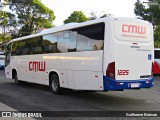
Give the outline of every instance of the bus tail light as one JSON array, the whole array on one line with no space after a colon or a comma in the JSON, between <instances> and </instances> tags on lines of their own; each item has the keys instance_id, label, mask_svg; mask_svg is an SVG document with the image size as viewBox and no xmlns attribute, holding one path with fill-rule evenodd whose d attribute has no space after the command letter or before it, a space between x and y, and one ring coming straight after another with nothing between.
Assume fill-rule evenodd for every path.
<instances>
[{"instance_id":1,"label":"bus tail light","mask_svg":"<svg viewBox=\"0 0 160 120\"><path fill-rule=\"evenodd\" d=\"M115 79L115 62L111 62L113 63L109 63L106 71L106 76L111 77L109 78Z\"/></svg>"}]
</instances>

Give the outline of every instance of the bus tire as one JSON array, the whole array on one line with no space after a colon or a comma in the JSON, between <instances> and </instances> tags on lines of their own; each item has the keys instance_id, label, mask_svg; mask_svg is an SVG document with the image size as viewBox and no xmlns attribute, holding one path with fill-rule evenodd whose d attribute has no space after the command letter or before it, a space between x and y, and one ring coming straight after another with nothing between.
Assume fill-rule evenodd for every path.
<instances>
[{"instance_id":1,"label":"bus tire","mask_svg":"<svg viewBox=\"0 0 160 120\"><path fill-rule=\"evenodd\" d=\"M49 86L50 84L50 88L52 92L52 93L56 94L60 94L61 90L60 84L59 83L59 79L58 75L54 74L52 74L50 78L50 82Z\"/></svg>"}]
</instances>

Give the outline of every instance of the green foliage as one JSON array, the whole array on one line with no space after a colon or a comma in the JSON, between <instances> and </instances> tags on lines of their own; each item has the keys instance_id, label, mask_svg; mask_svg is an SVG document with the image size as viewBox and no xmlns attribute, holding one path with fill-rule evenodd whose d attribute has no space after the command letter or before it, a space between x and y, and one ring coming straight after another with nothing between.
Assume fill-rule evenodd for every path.
<instances>
[{"instance_id":1,"label":"green foliage","mask_svg":"<svg viewBox=\"0 0 160 120\"><path fill-rule=\"evenodd\" d=\"M89 19L89 17L88 19L82 11L75 11L65 20L64 21L65 25L66 23L77 22L78 23L88 21Z\"/></svg>"},{"instance_id":2,"label":"green foliage","mask_svg":"<svg viewBox=\"0 0 160 120\"><path fill-rule=\"evenodd\" d=\"M3 1L8 3L10 0L3 0Z\"/></svg>"},{"instance_id":3,"label":"green foliage","mask_svg":"<svg viewBox=\"0 0 160 120\"><path fill-rule=\"evenodd\" d=\"M154 32L154 36L155 42L154 40L155 46L155 48L160 48L160 25L157 25Z\"/></svg>"},{"instance_id":4,"label":"green foliage","mask_svg":"<svg viewBox=\"0 0 160 120\"><path fill-rule=\"evenodd\" d=\"M154 25L154 35L155 47L160 47L160 0L154 0L154 3L149 3L148 6L145 5L138 0L137 1L135 4L135 8L134 11L136 15L140 17L141 19L146 20L150 22Z\"/></svg>"},{"instance_id":5,"label":"green foliage","mask_svg":"<svg viewBox=\"0 0 160 120\"><path fill-rule=\"evenodd\" d=\"M11 40L11 35L10 35L7 33L4 33L0 34L0 42L4 43L2 42L9 42L7 41Z\"/></svg>"},{"instance_id":6,"label":"green foliage","mask_svg":"<svg viewBox=\"0 0 160 120\"><path fill-rule=\"evenodd\" d=\"M96 11L92 11L90 14L90 15L89 19L92 20L94 20L98 18L102 18L112 16L111 14L107 14L106 12L104 13L104 11L102 11L103 13L102 13L98 15Z\"/></svg>"},{"instance_id":7,"label":"green foliage","mask_svg":"<svg viewBox=\"0 0 160 120\"><path fill-rule=\"evenodd\" d=\"M16 31L16 35L13 36L16 37L25 36L37 32L43 28L48 28L53 27L52 21L53 22L54 18L55 20L54 12L48 8L38 0L23 0L18 3L10 4L9 8L16 14L11 14L9 15L10 19L10 25L19 30L18 35Z\"/></svg>"},{"instance_id":8,"label":"green foliage","mask_svg":"<svg viewBox=\"0 0 160 120\"><path fill-rule=\"evenodd\" d=\"M11 36L7 33L6 32L6 27L8 26L9 20L8 13L4 11L0 11L0 26L1 30L0 37L0 42L6 42L10 40L11 38Z\"/></svg>"},{"instance_id":9,"label":"green foliage","mask_svg":"<svg viewBox=\"0 0 160 120\"><path fill-rule=\"evenodd\" d=\"M8 16L6 12L2 11L0 11L0 26L6 26L8 22Z\"/></svg>"}]
</instances>

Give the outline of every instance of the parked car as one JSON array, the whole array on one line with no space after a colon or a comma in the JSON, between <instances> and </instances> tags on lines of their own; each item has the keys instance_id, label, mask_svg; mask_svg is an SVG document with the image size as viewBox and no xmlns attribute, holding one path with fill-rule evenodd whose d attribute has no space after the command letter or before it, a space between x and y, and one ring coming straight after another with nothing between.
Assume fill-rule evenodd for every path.
<instances>
[{"instance_id":1,"label":"parked car","mask_svg":"<svg viewBox=\"0 0 160 120\"><path fill-rule=\"evenodd\" d=\"M153 72L154 75L160 75L160 48L155 48L154 51L154 59Z\"/></svg>"}]
</instances>

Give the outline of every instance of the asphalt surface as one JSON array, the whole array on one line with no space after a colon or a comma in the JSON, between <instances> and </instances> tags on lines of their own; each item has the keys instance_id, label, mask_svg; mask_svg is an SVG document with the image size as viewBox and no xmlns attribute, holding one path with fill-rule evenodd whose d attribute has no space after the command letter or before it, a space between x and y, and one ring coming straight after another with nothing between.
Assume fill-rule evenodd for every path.
<instances>
[{"instance_id":1,"label":"asphalt surface","mask_svg":"<svg viewBox=\"0 0 160 120\"><path fill-rule=\"evenodd\" d=\"M62 94L60 95L56 95L51 93L49 87L47 86L40 85L28 83L24 83L20 85L18 85L14 84L14 80L8 79L5 78L3 70L0 70L0 102L19 111L160 111L160 76L155 76L154 87L149 89L131 90L118 91L100 92L90 92L80 91L64 90ZM131 118L125 117L127 118L106 118L109 119L114 119L118 120L120 119L135 120L138 118ZM141 118L143 117L137 119L148 120L152 119L155 120L159 120L160 118L155 117L153 118ZM95 117L91 119L93 119L97 120L98 119L107 119L102 117L100 118L95 118ZM60 117L58 118L53 118L56 119L65 119ZM77 117L73 119L81 119ZM82 119L86 119L90 118L86 117ZM50 118L44 118L47 119L52 119ZM41 119L43 118L39 118L37 119ZM68 119L72 119L74 118L70 118Z\"/></svg>"}]
</instances>

